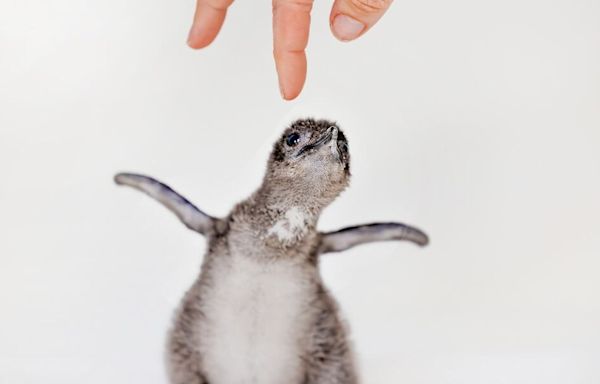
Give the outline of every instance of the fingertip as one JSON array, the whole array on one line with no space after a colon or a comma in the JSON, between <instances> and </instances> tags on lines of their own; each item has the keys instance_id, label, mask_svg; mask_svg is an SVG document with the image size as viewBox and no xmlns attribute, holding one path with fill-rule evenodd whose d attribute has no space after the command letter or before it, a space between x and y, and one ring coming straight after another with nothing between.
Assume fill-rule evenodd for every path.
<instances>
[{"instance_id":1,"label":"fingertip","mask_svg":"<svg viewBox=\"0 0 600 384\"><path fill-rule=\"evenodd\" d=\"M214 39L215 38L210 39L203 36L199 37L200 36L193 36L189 35L186 44L191 48L196 50L204 48L209 45Z\"/></svg>"},{"instance_id":2,"label":"fingertip","mask_svg":"<svg viewBox=\"0 0 600 384\"><path fill-rule=\"evenodd\" d=\"M292 100L298 97L302 90L306 79L307 62L304 51L296 52L285 52L275 53L275 59L280 91L282 98L288 101Z\"/></svg>"},{"instance_id":3,"label":"fingertip","mask_svg":"<svg viewBox=\"0 0 600 384\"><path fill-rule=\"evenodd\" d=\"M291 101L295 99L299 96L300 92L300 90L298 90L294 92L286 95L285 93L282 93L282 98L286 101Z\"/></svg>"},{"instance_id":4,"label":"fingertip","mask_svg":"<svg viewBox=\"0 0 600 384\"><path fill-rule=\"evenodd\" d=\"M214 39L214 38L210 39L202 37L189 36L187 42L186 42L189 47L196 50L204 48L209 45L211 44Z\"/></svg>"},{"instance_id":5,"label":"fingertip","mask_svg":"<svg viewBox=\"0 0 600 384\"><path fill-rule=\"evenodd\" d=\"M226 9L217 9L200 3L197 7L193 23L188 34L187 45L194 49L201 49L211 44L214 40L222 27L226 14Z\"/></svg>"},{"instance_id":6,"label":"fingertip","mask_svg":"<svg viewBox=\"0 0 600 384\"><path fill-rule=\"evenodd\" d=\"M282 84L282 80L280 78L279 84L280 92L281 96L284 100L289 101L296 99L299 95L300 94L303 87L303 84L297 84L291 83L289 82L285 85Z\"/></svg>"}]
</instances>

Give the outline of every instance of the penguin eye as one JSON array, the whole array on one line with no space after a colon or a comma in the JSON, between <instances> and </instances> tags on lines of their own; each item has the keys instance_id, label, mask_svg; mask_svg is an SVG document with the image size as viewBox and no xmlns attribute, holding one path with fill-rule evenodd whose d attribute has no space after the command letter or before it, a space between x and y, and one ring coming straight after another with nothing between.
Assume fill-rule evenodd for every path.
<instances>
[{"instance_id":1,"label":"penguin eye","mask_svg":"<svg viewBox=\"0 0 600 384\"><path fill-rule=\"evenodd\" d=\"M299 143L300 139L300 135L297 133L292 133L286 137L286 144L291 147L295 146Z\"/></svg>"}]
</instances>

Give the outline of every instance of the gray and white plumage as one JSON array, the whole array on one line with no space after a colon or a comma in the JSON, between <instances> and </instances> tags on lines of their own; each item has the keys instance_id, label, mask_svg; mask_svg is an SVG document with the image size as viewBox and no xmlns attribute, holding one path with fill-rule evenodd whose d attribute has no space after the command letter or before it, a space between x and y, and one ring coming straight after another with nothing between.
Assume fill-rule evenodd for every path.
<instances>
[{"instance_id":1,"label":"gray and white plumage","mask_svg":"<svg viewBox=\"0 0 600 384\"><path fill-rule=\"evenodd\" d=\"M375 241L406 240L422 246L428 244L428 238L422 231L401 223L376 223L345 228L337 231L324 233L317 231L316 227L321 211L335 199L348 185L350 160L346 138L336 124L323 120L304 119L291 124L274 146L261 187L247 199L237 204L226 218L220 219L210 216L166 185L150 177L128 173L117 174L116 183L141 190L167 207L189 228L208 237L208 245L199 277L184 297L169 337L168 356L170 379L173 384L278 384L282 383L315 384L355 384L358 379L346 328L338 312L337 305L322 283L318 268L319 255L328 252L339 252L361 244Z\"/></svg>"}]
</instances>

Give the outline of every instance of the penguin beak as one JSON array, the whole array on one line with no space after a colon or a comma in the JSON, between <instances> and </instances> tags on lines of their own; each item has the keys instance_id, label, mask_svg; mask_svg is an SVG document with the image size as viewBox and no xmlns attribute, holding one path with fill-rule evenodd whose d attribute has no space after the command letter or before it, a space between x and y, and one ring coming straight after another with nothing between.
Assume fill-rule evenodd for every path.
<instances>
[{"instance_id":1,"label":"penguin beak","mask_svg":"<svg viewBox=\"0 0 600 384\"><path fill-rule=\"evenodd\" d=\"M317 149L326 144L330 142L335 135L337 141L338 127L331 127L314 142L306 145L298 151L296 157L302 156L304 154L309 151Z\"/></svg>"},{"instance_id":2,"label":"penguin beak","mask_svg":"<svg viewBox=\"0 0 600 384\"><path fill-rule=\"evenodd\" d=\"M336 126L331 126L315 141L304 146L298 151L295 157L298 158L311 151L316 150L325 145L330 144L330 149L333 156L348 169L349 164L348 147L347 140L344 134Z\"/></svg>"}]
</instances>

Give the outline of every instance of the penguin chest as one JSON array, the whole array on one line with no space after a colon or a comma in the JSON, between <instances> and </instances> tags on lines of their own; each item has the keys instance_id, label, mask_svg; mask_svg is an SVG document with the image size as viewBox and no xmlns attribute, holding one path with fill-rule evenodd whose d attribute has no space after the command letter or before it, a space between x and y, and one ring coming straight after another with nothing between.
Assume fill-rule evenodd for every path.
<instances>
[{"instance_id":1,"label":"penguin chest","mask_svg":"<svg viewBox=\"0 0 600 384\"><path fill-rule=\"evenodd\" d=\"M284 262L267 263L250 259L242 256L231 256L233 258L216 266L213 286L205 299L205 322L202 326L203 362L210 383L246 384L291 383L299 383L303 380L302 353L310 318L308 302L311 296L310 278L299 266Z\"/></svg>"}]
</instances>

